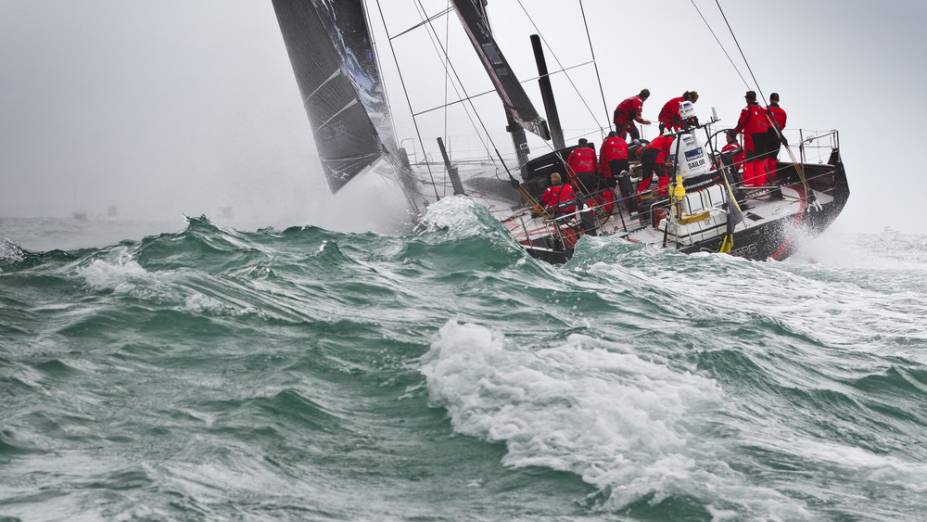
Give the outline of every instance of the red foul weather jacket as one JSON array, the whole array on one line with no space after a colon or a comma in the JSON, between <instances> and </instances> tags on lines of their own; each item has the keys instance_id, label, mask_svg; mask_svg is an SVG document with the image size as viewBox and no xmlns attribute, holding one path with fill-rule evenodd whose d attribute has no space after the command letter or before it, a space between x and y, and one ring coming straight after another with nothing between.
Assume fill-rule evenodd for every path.
<instances>
[{"instance_id":1,"label":"red foul weather jacket","mask_svg":"<svg viewBox=\"0 0 927 522\"><path fill-rule=\"evenodd\" d=\"M769 111L780 131L786 127L787 118L787 113L777 104L769 105Z\"/></svg>"},{"instance_id":2,"label":"red foul weather jacket","mask_svg":"<svg viewBox=\"0 0 927 522\"><path fill-rule=\"evenodd\" d=\"M734 167L739 169L742 165L745 159L745 152L743 148L738 144L734 144L728 143L723 146L721 150L722 153L731 153L733 154L731 158L733 163Z\"/></svg>"},{"instance_id":3,"label":"red foul weather jacket","mask_svg":"<svg viewBox=\"0 0 927 522\"><path fill-rule=\"evenodd\" d=\"M675 97L677 98L670 99L662 108L658 116L658 121L666 128L674 130L679 130L682 126L682 122L679 116L679 106L682 101L686 101L684 97Z\"/></svg>"},{"instance_id":4,"label":"red foul weather jacket","mask_svg":"<svg viewBox=\"0 0 927 522\"><path fill-rule=\"evenodd\" d=\"M624 160L628 159L628 148L626 140L618 136L613 136L605 139L600 148L600 160L606 163L613 160Z\"/></svg>"},{"instance_id":5,"label":"red foul weather jacket","mask_svg":"<svg viewBox=\"0 0 927 522\"><path fill-rule=\"evenodd\" d=\"M670 154L675 137L672 135L661 135L653 140L647 145L646 149L656 149L658 153L656 160L657 165L664 164Z\"/></svg>"},{"instance_id":6,"label":"red foul weather jacket","mask_svg":"<svg viewBox=\"0 0 927 522\"><path fill-rule=\"evenodd\" d=\"M734 130L735 134L742 132L747 135L764 134L769 130L770 126L765 109L755 102L750 102L742 111L739 118L737 126Z\"/></svg>"},{"instance_id":7,"label":"red foul weather jacket","mask_svg":"<svg viewBox=\"0 0 927 522\"><path fill-rule=\"evenodd\" d=\"M559 204L569 202L575 200L575 193L573 187L567 183L549 186L541 196L541 201L547 209L553 210L555 214L568 214L576 211L575 205L571 205L566 207L557 208Z\"/></svg>"},{"instance_id":8,"label":"red foul weather jacket","mask_svg":"<svg viewBox=\"0 0 927 522\"><path fill-rule=\"evenodd\" d=\"M567 163L571 170L572 174L576 174L588 172L596 172L597 168L596 153L592 148L584 146L580 146L573 149L567 159Z\"/></svg>"},{"instance_id":9,"label":"red foul weather jacket","mask_svg":"<svg viewBox=\"0 0 927 522\"><path fill-rule=\"evenodd\" d=\"M641 116L643 101L639 96L633 96L620 102L614 112L614 121L616 128L620 128L634 121Z\"/></svg>"}]
</instances>

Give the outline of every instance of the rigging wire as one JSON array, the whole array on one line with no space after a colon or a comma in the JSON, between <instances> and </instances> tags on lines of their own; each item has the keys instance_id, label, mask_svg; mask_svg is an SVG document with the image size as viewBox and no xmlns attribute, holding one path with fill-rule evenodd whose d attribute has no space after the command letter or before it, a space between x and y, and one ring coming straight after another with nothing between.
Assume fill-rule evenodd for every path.
<instances>
[{"instance_id":1,"label":"rigging wire","mask_svg":"<svg viewBox=\"0 0 927 522\"><path fill-rule=\"evenodd\" d=\"M389 31L387 27L380 2L380 0L377 0L377 6L386 35L393 58L396 65L399 78L410 113L414 112L408 92L406 88L405 83L395 50L392 41L389 37ZM423 155L426 154L424 144L418 124L413 116L412 121L417 135L420 146L422 147ZM431 182L435 193L436 199L440 199L432 171L430 165L426 165Z\"/></svg>"},{"instance_id":2,"label":"rigging wire","mask_svg":"<svg viewBox=\"0 0 927 522\"><path fill-rule=\"evenodd\" d=\"M476 117L494 150L512 185L525 199L528 203L534 207L541 208L542 212L546 213L535 198L515 179L494 142L472 100L467 100ZM452 62L448 59L448 64L462 90L465 96L469 96ZM437 39L437 34L432 23L428 21L428 26L435 35L439 45L446 59L448 58L447 50L440 44L440 39ZM424 17L426 12L421 0L414 0L419 6Z\"/></svg>"},{"instance_id":3,"label":"rigging wire","mask_svg":"<svg viewBox=\"0 0 927 522\"><path fill-rule=\"evenodd\" d=\"M557 55L544 36L526 8L521 0L516 0L529 21L560 68L565 70ZM600 133L604 135L604 128L598 121L588 103L569 74L565 75L576 93L600 130Z\"/></svg>"},{"instance_id":4,"label":"rigging wire","mask_svg":"<svg viewBox=\"0 0 927 522\"><path fill-rule=\"evenodd\" d=\"M728 52L726 48L720 40L696 3L695 0L690 0L690 2L697 12L708 30L709 30L713 37L744 84L749 90L750 86L738 67Z\"/></svg>"},{"instance_id":5,"label":"rigging wire","mask_svg":"<svg viewBox=\"0 0 927 522\"><path fill-rule=\"evenodd\" d=\"M476 135L484 149L489 160L495 165L495 160L492 155L492 153L484 140L468 108L464 104L463 109ZM436 43L437 35L436 30L434 37L431 31L425 30L439 59L445 64L446 70L450 63L447 52L442 53L439 43ZM411 117L416 118L420 115L437 109L441 107L436 107L425 111L413 112ZM451 81L451 86L454 90L458 98L463 98L457 86L457 84ZM427 13L419 10L419 5L416 5L412 2L421 17L427 17ZM446 72L446 79L450 78L449 77ZM460 83L462 89L464 84ZM452 106L453 104L447 104ZM440 42L439 38L437 41ZM464 92L465 96L466 92ZM458 82L459 84L459 77ZM488 138L488 131L487 136Z\"/></svg>"},{"instance_id":6,"label":"rigging wire","mask_svg":"<svg viewBox=\"0 0 927 522\"><path fill-rule=\"evenodd\" d=\"M444 89L444 105L445 103L443 114L443 142L448 143L447 134L448 110L448 88L449 76L447 63L449 61L445 61ZM450 16L445 17L445 47L449 48L449 28ZM443 183L444 194L446 197L447 189L448 168L446 164L444 168L445 173ZM452 0L447 0L447 10L449 11L451 7L449 2Z\"/></svg>"},{"instance_id":7,"label":"rigging wire","mask_svg":"<svg viewBox=\"0 0 927 522\"><path fill-rule=\"evenodd\" d=\"M766 98L748 61L742 48L739 43L738 39L736 37L723 9L720 4L719 0L715 0L716 4L740 54L753 80L755 86L765 103Z\"/></svg>"},{"instance_id":8,"label":"rigging wire","mask_svg":"<svg viewBox=\"0 0 927 522\"><path fill-rule=\"evenodd\" d=\"M472 99L467 99L473 112L483 131L486 135L504 169L508 174L510 178L514 180L508 167L502 158L502 156L489 133L481 117L473 104ZM446 49L441 45L439 39L438 44L440 46L449 67L461 88L465 96L469 97L465 87L460 78L453 64L449 61ZM424 7L421 0L415 0L415 1L424 13ZM432 32L437 34L434 30L433 24L429 21L427 23Z\"/></svg>"},{"instance_id":9,"label":"rigging wire","mask_svg":"<svg viewBox=\"0 0 927 522\"><path fill-rule=\"evenodd\" d=\"M436 19L449 13L452 10L449 6L448 8L430 17L426 20L414 25L403 31L388 38L391 40L395 39L408 33Z\"/></svg>"},{"instance_id":10,"label":"rigging wire","mask_svg":"<svg viewBox=\"0 0 927 522\"><path fill-rule=\"evenodd\" d=\"M419 111L414 114L416 116L422 115L437 110L473 99L475 99L498 91L494 88L470 96L446 103L445 105L440 105ZM590 61L587 61L560 70L550 71L546 76L551 76L588 65L594 62ZM518 81L522 84L527 84L541 78L543 76L536 76ZM597 126L596 129L601 128Z\"/></svg>"},{"instance_id":11,"label":"rigging wire","mask_svg":"<svg viewBox=\"0 0 927 522\"><path fill-rule=\"evenodd\" d=\"M605 97L601 79L595 56L595 54L583 5L583 0L579 0L579 5L583 20L590 51L596 75L604 110L606 111L606 120L608 123L610 132L612 129L612 123L609 117L609 112Z\"/></svg>"},{"instance_id":12,"label":"rigging wire","mask_svg":"<svg viewBox=\"0 0 927 522\"><path fill-rule=\"evenodd\" d=\"M719 0L714 0L717 6L748 70L766 109L766 116L772 127L776 130L776 134L781 140L783 136L782 131L770 115L766 96L758 82L756 77L732 28L721 5ZM804 166L798 162L792 150L787 141L783 144L792 161L796 166L796 170L802 183L804 190L811 202L815 201L814 192L810 190L804 171Z\"/></svg>"}]
</instances>

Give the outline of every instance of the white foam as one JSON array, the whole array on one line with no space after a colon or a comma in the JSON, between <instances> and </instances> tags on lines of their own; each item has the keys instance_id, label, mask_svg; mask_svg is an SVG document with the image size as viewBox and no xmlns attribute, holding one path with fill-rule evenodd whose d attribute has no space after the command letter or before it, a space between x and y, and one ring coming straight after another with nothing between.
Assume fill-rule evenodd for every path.
<instances>
[{"instance_id":1,"label":"white foam","mask_svg":"<svg viewBox=\"0 0 927 522\"><path fill-rule=\"evenodd\" d=\"M455 195L443 198L434 204L429 205L421 221L426 231L430 232L443 229L464 237L473 235L486 228L480 218L480 211L482 207L466 196Z\"/></svg>"},{"instance_id":2,"label":"white foam","mask_svg":"<svg viewBox=\"0 0 927 522\"><path fill-rule=\"evenodd\" d=\"M757 445L769 447L775 451L786 452L799 455L804 459L818 461L821 465L844 469L877 484L891 484L920 493L927 492L927 464L909 461L890 455L879 455L858 447L828 441L791 437L777 437L762 441L754 441Z\"/></svg>"},{"instance_id":3,"label":"white foam","mask_svg":"<svg viewBox=\"0 0 927 522\"><path fill-rule=\"evenodd\" d=\"M713 410L720 409L723 395L718 384L709 379L644 359L618 345L572 334L566 341L546 347L508 346L502 336L482 326L449 322L440 330L420 369L426 378L430 399L447 409L456 432L505 443L508 450L503 462L512 466L540 466L573 473L609 494L608 508L620 508L651 493L655 502L670 494L695 495L709 502L720 497L748 511L766 516L778 512L804 514L803 508L774 490L754 487L727 466L722 458L725 450L713 437L699 433L708 429L706 419Z\"/></svg>"},{"instance_id":4,"label":"white foam","mask_svg":"<svg viewBox=\"0 0 927 522\"><path fill-rule=\"evenodd\" d=\"M79 268L78 272L91 287L100 290L109 289L121 293L126 293L132 291L140 284L150 284L156 281L155 277L144 269L133 257L127 248L119 247L110 252L106 258L93 260L89 265Z\"/></svg>"},{"instance_id":5,"label":"white foam","mask_svg":"<svg viewBox=\"0 0 927 522\"><path fill-rule=\"evenodd\" d=\"M21 248L12 241L8 239L2 239L0 242L0 260L4 260L16 262L20 261L24 258L24 254Z\"/></svg>"}]
</instances>

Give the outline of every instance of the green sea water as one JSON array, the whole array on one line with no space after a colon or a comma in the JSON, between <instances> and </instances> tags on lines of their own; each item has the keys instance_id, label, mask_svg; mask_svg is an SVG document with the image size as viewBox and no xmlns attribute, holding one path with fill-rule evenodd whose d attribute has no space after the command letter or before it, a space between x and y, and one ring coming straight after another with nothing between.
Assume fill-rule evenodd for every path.
<instances>
[{"instance_id":1,"label":"green sea water","mask_svg":"<svg viewBox=\"0 0 927 522\"><path fill-rule=\"evenodd\" d=\"M894 233L804 238L797 257L784 262L754 262L713 254L685 256L603 238L583 238L574 259L562 267L529 258L482 208L454 197L429 210L427 230L410 235L344 234L311 227L242 232L192 218L184 230L93 248L65 250L23 248L15 238L0 245L0 520L59 520L926 520L927 506L927 237ZM19 223L3 232L41 238L48 223Z\"/></svg>"}]
</instances>

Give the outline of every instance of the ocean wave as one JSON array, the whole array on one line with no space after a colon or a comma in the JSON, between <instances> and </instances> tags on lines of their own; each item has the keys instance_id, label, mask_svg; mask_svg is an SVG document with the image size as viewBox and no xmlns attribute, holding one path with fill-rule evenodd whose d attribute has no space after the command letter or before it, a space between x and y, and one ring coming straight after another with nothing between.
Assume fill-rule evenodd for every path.
<instances>
[{"instance_id":1,"label":"ocean wave","mask_svg":"<svg viewBox=\"0 0 927 522\"><path fill-rule=\"evenodd\" d=\"M431 400L446 408L456 432L506 443L504 463L515 467L538 466L574 473L606 494L606 507L622 511L644 498L655 505L670 497L696 495L707 506L718 503L718 491L729 507L734 506L754 516L806 515L804 507L774 490L752 485L724 462L726 448L702 441L710 427L708 414L720 408L725 397L717 383L695 374L676 370L629 352L625 347L577 335L548 346L510 346L500 334L480 326L450 322L442 328L422 364Z\"/></svg>"},{"instance_id":2,"label":"ocean wave","mask_svg":"<svg viewBox=\"0 0 927 522\"><path fill-rule=\"evenodd\" d=\"M85 266L78 268L78 274L83 277L87 284L96 290L112 290L118 292L128 292L141 285L160 284L159 280L140 265L127 247L118 247L108 252L104 258L93 259Z\"/></svg>"},{"instance_id":3,"label":"ocean wave","mask_svg":"<svg viewBox=\"0 0 927 522\"><path fill-rule=\"evenodd\" d=\"M24 257L24 251L15 243L8 239L2 239L0 242L0 262L15 262L22 261Z\"/></svg>"},{"instance_id":4,"label":"ocean wave","mask_svg":"<svg viewBox=\"0 0 927 522\"><path fill-rule=\"evenodd\" d=\"M556 518L693 519L913 519L925 510L927 363L923 269L927 244L922 238L887 235L814 240L787 262L755 262L718 254L683 255L609 238L584 237L570 263L556 266L532 260L488 213L460 197L430 207L430 226L409 235L346 234L309 226L251 232L217 227L206 219L192 218L185 229L92 249L39 252L21 250L0 260L0 416L6 420L0 438L4 514L53 518L77 517L398 519L445 509L449 519L479 516L490 520ZM357 490L369 501L358 508Z\"/></svg>"}]
</instances>

